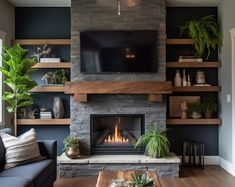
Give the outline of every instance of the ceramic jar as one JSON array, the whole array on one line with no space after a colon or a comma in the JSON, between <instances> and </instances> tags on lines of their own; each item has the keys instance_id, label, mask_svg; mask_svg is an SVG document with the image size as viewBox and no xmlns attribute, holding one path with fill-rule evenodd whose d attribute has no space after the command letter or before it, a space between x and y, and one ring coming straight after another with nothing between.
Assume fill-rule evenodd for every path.
<instances>
[{"instance_id":1,"label":"ceramic jar","mask_svg":"<svg viewBox=\"0 0 235 187\"><path fill-rule=\"evenodd\" d=\"M205 84L205 73L202 71L198 71L196 75L196 80L197 84Z\"/></svg>"}]
</instances>

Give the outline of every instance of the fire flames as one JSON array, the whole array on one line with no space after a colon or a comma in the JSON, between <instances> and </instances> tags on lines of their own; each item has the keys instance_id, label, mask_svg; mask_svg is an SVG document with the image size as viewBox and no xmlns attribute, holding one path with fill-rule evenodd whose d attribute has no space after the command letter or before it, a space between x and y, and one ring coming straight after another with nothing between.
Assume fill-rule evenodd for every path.
<instances>
[{"instance_id":1,"label":"fire flames","mask_svg":"<svg viewBox=\"0 0 235 187\"><path fill-rule=\"evenodd\" d=\"M121 121L119 117L115 125L115 129L114 134L110 135L108 135L108 136L104 141L104 143L111 144L126 143L130 142L129 141L128 138L124 137L121 133L119 129L120 123Z\"/></svg>"}]
</instances>

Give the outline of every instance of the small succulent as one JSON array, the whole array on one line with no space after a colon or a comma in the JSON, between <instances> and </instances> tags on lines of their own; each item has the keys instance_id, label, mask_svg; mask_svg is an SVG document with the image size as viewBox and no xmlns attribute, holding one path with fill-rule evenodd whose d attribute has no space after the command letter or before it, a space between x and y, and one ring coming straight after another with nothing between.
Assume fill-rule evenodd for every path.
<instances>
[{"instance_id":1,"label":"small succulent","mask_svg":"<svg viewBox=\"0 0 235 187\"><path fill-rule=\"evenodd\" d=\"M127 185L130 187L155 187L155 185L153 179L152 179L146 174L132 174L132 178L129 184Z\"/></svg>"},{"instance_id":2,"label":"small succulent","mask_svg":"<svg viewBox=\"0 0 235 187\"><path fill-rule=\"evenodd\" d=\"M66 150L70 147L74 148L78 148L79 146L79 138L75 136L69 136L65 138L63 142L64 144L64 150Z\"/></svg>"}]
</instances>

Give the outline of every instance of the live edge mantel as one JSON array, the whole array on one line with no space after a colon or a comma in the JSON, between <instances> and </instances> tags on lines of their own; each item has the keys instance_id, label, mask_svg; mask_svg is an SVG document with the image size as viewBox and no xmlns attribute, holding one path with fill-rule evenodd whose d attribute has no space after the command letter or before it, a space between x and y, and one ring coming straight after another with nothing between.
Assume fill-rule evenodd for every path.
<instances>
[{"instance_id":1,"label":"live edge mantel","mask_svg":"<svg viewBox=\"0 0 235 187\"><path fill-rule=\"evenodd\" d=\"M171 94L172 92L172 82L170 81L87 81L81 82L71 81L73 82L68 82L65 86L65 93L68 94L74 94L75 101L80 102L88 102L88 95L91 94L139 94L148 95L148 101L153 102L162 102L163 98L162 95L167 94Z\"/></svg>"}]
</instances>

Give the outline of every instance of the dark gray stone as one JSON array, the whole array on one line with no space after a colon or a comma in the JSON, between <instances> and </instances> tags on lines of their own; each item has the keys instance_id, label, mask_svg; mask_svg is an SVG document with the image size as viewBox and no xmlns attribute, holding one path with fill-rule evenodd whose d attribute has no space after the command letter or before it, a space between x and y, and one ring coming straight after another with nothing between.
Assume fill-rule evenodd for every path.
<instances>
[{"instance_id":1,"label":"dark gray stone","mask_svg":"<svg viewBox=\"0 0 235 187\"><path fill-rule=\"evenodd\" d=\"M59 167L60 172L59 174L61 178L66 178L83 176L98 175L99 172L105 170L110 170L114 171L123 170L149 170L156 171L159 176L165 178L178 178L179 176L179 165L178 163L172 164L173 163L167 164L168 163L160 164L149 163L139 164L140 163L132 164L111 164L104 163L94 164L88 163L90 164L71 164L73 163L67 164L61 164L60 162Z\"/></svg>"},{"instance_id":2,"label":"dark gray stone","mask_svg":"<svg viewBox=\"0 0 235 187\"><path fill-rule=\"evenodd\" d=\"M165 4L165 0L147 0L141 1L141 5L135 8L122 10L120 16L117 15L117 10L116 6L112 8L98 6L95 0L72 0L71 11L71 37L72 41L71 50L71 61L72 65L71 70L71 81L96 81L100 80L119 81L158 81L156 80L163 81L167 78L165 77L166 63L166 42L166 22L165 17L166 11ZM158 63L158 73L132 74L125 73L121 74L84 74L80 73L80 31L83 30L158 30L158 39L157 37L158 48L156 52L158 55L157 63ZM72 95L70 100L71 122L70 130L72 135L76 135L82 138L82 154L90 154L90 114L145 114L145 128L148 129L151 122L156 122L159 128L164 129L166 125L166 103L151 103L147 101L147 96L141 95L90 95L88 103L81 103L75 102Z\"/></svg>"}]
</instances>

